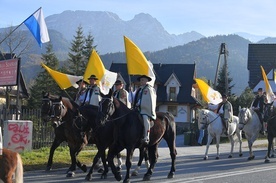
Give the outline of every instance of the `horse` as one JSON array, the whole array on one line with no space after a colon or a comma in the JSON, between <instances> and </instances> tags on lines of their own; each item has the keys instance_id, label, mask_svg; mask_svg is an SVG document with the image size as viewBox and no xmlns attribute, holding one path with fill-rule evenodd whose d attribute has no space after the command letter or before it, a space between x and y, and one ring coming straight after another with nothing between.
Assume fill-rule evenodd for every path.
<instances>
[{"instance_id":1,"label":"horse","mask_svg":"<svg viewBox=\"0 0 276 183\"><path fill-rule=\"evenodd\" d=\"M206 109L201 109L200 111L199 109L198 122L198 128L201 129L207 128L208 132L208 141L206 145L206 149L205 153L204 160L208 160L208 154L209 146L213 139L214 138L216 138L216 142L217 154L216 159L219 159L219 153L220 155L219 149L220 137L225 137L224 132L225 129L222 123L222 121L220 115L210 110ZM239 154L240 158L243 154L242 153L242 137L241 130L239 130L238 125L238 121L239 121L237 116L233 116L233 121L229 123L228 121L228 137L231 143L231 149L228 158L232 158L235 140L234 139L234 135L237 135L239 143Z\"/></svg>"},{"instance_id":2,"label":"horse","mask_svg":"<svg viewBox=\"0 0 276 183\"><path fill-rule=\"evenodd\" d=\"M82 164L77 160L77 156L82 149L88 144L88 140L90 137L89 131L82 134L79 124L74 123L74 119L76 114L76 110L77 110L68 98L59 96L59 97L52 96L51 100L52 102L52 106L50 112L52 126L56 127L54 131L62 131L60 135L55 137L55 139L51 148L50 153L49 159L47 167L49 166L49 161L52 163L53 152L59 145L62 141L66 140L70 149L71 165L67 171L67 177L72 177L75 175L76 165L83 171L86 172L88 167L84 164ZM62 137L59 140L58 137Z\"/></svg>"},{"instance_id":3,"label":"horse","mask_svg":"<svg viewBox=\"0 0 276 183\"><path fill-rule=\"evenodd\" d=\"M126 149L127 154L126 159L126 174L124 182L130 182L130 170L132 163L132 158L135 148L137 148L145 146L141 141L143 134L143 124L142 119L140 115L136 110L132 110L115 98L110 93L103 97L100 103L100 112L97 118L98 123L105 124L108 120L112 120L115 125L114 136L114 140L111 146L109 147L107 159L116 180L118 181L122 180L121 172L117 171L113 160L115 155L124 149ZM153 170L157 161L158 155L158 146L163 137L166 141L170 150L171 162L171 168L167 178L173 178L175 173L175 161L177 152L176 151L175 141L176 137L176 129L173 115L169 113L163 112L157 112L157 119L152 122L152 126L150 130L150 142L147 146L150 163L150 166L147 171L143 178L144 181L149 181L153 173Z\"/></svg>"},{"instance_id":4,"label":"horse","mask_svg":"<svg viewBox=\"0 0 276 183\"><path fill-rule=\"evenodd\" d=\"M104 179L107 177L108 169L108 167L106 163L107 159L106 158L106 152L105 154L106 149L110 147L114 140L114 131L115 127L114 122L110 120L106 121L104 125L97 124L95 120L93 120L95 116L89 116L89 114L86 114L85 117L78 118L75 120L87 120L88 122L91 126L94 140L96 145L98 149L98 151L93 160L93 162L89 172L88 173L84 179L88 181L92 180L92 176L94 167L96 162L98 162L99 158L101 158L103 163L104 169L101 178ZM146 165L147 167L149 166L146 148L142 147L138 149L140 153L139 156L139 160L136 169L132 172L132 176L137 176L141 165L144 158L145 158ZM101 114L101 104L99 110L98 114ZM120 155L120 153L118 153L117 158L118 158L118 162L122 160L119 160L118 155ZM116 167L119 172L121 168Z\"/></svg>"},{"instance_id":5,"label":"horse","mask_svg":"<svg viewBox=\"0 0 276 183\"><path fill-rule=\"evenodd\" d=\"M276 137L276 109L273 105L273 102L270 103L266 104L265 103L264 110L264 121L267 122L267 130L268 148L267 153L265 157L265 163L269 163L270 162L269 158L271 157L270 152L271 150L274 151L273 142L274 137Z\"/></svg>"},{"instance_id":6,"label":"horse","mask_svg":"<svg viewBox=\"0 0 276 183\"><path fill-rule=\"evenodd\" d=\"M23 165L21 157L19 153L3 148L2 154L0 154L0 183L1 181L1 180L6 183L12 183L13 181L13 175L14 177L14 181L17 183L23 183Z\"/></svg>"},{"instance_id":7,"label":"horse","mask_svg":"<svg viewBox=\"0 0 276 183\"><path fill-rule=\"evenodd\" d=\"M258 137L259 135L259 133L262 127L262 125L259 118L257 113L253 110L249 108L241 108L238 115L239 119L239 129L243 131L248 142L249 151L249 155L248 160L252 160L256 157L255 156L252 149L253 144Z\"/></svg>"}]
</instances>

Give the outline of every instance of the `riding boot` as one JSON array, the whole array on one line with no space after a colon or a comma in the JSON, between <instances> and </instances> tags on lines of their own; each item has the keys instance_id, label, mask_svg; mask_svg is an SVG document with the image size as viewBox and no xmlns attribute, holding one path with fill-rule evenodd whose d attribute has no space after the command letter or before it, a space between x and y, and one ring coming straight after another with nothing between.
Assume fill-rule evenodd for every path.
<instances>
[{"instance_id":1,"label":"riding boot","mask_svg":"<svg viewBox=\"0 0 276 183\"><path fill-rule=\"evenodd\" d=\"M143 117L144 127L144 138L142 139L142 143L146 144L145 145L149 144L149 140L150 128L150 122L148 116L144 115L141 117Z\"/></svg>"}]
</instances>

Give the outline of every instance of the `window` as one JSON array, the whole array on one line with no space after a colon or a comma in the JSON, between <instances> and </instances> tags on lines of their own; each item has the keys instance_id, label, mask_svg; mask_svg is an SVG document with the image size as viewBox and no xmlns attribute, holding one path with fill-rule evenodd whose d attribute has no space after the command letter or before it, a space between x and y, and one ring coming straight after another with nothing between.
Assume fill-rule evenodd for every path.
<instances>
[{"instance_id":1,"label":"window","mask_svg":"<svg viewBox=\"0 0 276 183\"><path fill-rule=\"evenodd\" d=\"M176 101L177 98L176 93L176 87L170 87L169 92L169 101Z\"/></svg>"},{"instance_id":2,"label":"window","mask_svg":"<svg viewBox=\"0 0 276 183\"><path fill-rule=\"evenodd\" d=\"M168 106L168 112L172 113L174 116L177 116L177 106Z\"/></svg>"}]
</instances>

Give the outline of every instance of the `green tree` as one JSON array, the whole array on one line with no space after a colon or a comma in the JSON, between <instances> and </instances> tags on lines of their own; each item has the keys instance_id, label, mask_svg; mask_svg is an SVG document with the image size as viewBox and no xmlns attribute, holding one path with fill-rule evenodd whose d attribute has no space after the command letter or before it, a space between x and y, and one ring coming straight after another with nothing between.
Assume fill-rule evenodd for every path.
<instances>
[{"instance_id":1,"label":"green tree","mask_svg":"<svg viewBox=\"0 0 276 183\"><path fill-rule=\"evenodd\" d=\"M228 89L227 93L229 96L233 95L231 91L234 86L234 83L232 86L231 83L233 80L233 78L229 77L230 73L228 71L226 76L226 70L225 63L222 68L220 70L218 76L217 85L215 86L216 90L220 92L221 94L226 93L225 88L226 88L226 84L225 79L226 81L226 77L227 75L228 85Z\"/></svg>"},{"instance_id":2,"label":"green tree","mask_svg":"<svg viewBox=\"0 0 276 183\"><path fill-rule=\"evenodd\" d=\"M87 62L83 53L83 51L85 40L83 32L83 29L80 25L77 29L76 34L74 37L74 39L71 43L71 46L69 54L68 52L69 60L68 67L70 74L77 75L83 75Z\"/></svg>"},{"instance_id":3,"label":"green tree","mask_svg":"<svg viewBox=\"0 0 276 183\"><path fill-rule=\"evenodd\" d=\"M28 108L34 109L35 108L40 108L41 104L42 92L48 92L59 95L61 94L61 90L57 84L54 80L44 68L43 69L38 75L35 80L33 85L30 87L30 91L31 95L29 100L28 101ZM46 49L46 53L42 55L42 61L43 59L45 65L49 66L50 68L54 70L58 70L59 62L56 56L53 51L53 47L51 43L48 43Z\"/></svg>"},{"instance_id":4,"label":"green tree","mask_svg":"<svg viewBox=\"0 0 276 183\"><path fill-rule=\"evenodd\" d=\"M97 45L93 45L94 41L94 37L92 35L90 31L89 34L86 36L84 46L83 53L85 60L87 60L88 61L92 51L94 49L96 50Z\"/></svg>"},{"instance_id":5,"label":"green tree","mask_svg":"<svg viewBox=\"0 0 276 183\"><path fill-rule=\"evenodd\" d=\"M238 100L237 98L239 106L244 107L251 107L252 101L253 101L255 96L251 88L250 87L246 87L244 91L242 93L238 98Z\"/></svg>"}]
</instances>

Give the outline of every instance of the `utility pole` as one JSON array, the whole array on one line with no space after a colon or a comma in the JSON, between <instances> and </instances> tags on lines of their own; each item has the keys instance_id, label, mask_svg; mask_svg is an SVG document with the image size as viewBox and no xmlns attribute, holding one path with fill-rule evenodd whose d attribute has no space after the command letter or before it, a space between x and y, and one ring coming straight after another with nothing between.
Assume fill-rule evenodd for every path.
<instances>
[{"instance_id":1,"label":"utility pole","mask_svg":"<svg viewBox=\"0 0 276 183\"><path fill-rule=\"evenodd\" d=\"M228 80L227 73L228 73L227 69L228 65L227 67L227 61L228 51L226 47L226 44L225 43L221 43L220 48L218 60L216 71L214 83L214 87L216 87L217 84L218 74L220 66L220 59L221 55L224 55L224 59L225 73L225 92L228 96Z\"/></svg>"}]
</instances>

